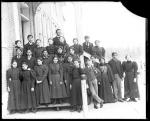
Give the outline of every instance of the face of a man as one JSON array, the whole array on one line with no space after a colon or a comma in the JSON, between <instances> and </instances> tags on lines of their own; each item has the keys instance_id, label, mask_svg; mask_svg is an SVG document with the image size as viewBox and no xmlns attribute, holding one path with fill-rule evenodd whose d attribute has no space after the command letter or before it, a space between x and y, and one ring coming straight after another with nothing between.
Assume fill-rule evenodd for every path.
<instances>
[{"instance_id":1,"label":"face of a man","mask_svg":"<svg viewBox=\"0 0 150 121\"><path fill-rule=\"evenodd\" d=\"M88 42L89 42L89 38L85 38L85 41Z\"/></svg>"},{"instance_id":2,"label":"face of a man","mask_svg":"<svg viewBox=\"0 0 150 121\"><path fill-rule=\"evenodd\" d=\"M113 57L113 59L117 59L118 55L116 54L114 54Z\"/></svg>"},{"instance_id":3,"label":"face of a man","mask_svg":"<svg viewBox=\"0 0 150 121\"><path fill-rule=\"evenodd\" d=\"M61 30L57 30L57 34L56 32L57 36L61 36Z\"/></svg>"},{"instance_id":4,"label":"face of a man","mask_svg":"<svg viewBox=\"0 0 150 121\"><path fill-rule=\"evenodd\" d=\"M17 62L13 62L12 65L13 68L16 68L17 66Z\"/></svg>"},{"instance_id":5,"label":"face of a man","mask_svg":"<svg viewBox=\"0 0 150 121\"><path fill-rule=\"evenodd\" d=\"M31 35L28 39L30 43L33 43L34 41L32 36Z\"/></svg>"}]
</instances>

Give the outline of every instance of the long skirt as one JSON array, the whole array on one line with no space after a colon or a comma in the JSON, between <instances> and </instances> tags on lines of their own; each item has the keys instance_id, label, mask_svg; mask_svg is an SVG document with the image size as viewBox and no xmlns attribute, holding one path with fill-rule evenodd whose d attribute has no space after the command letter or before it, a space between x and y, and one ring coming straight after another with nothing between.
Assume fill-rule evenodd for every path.
<instances>
[{"instance_id":1,"label":"long skirt","mask_svg":"<svg viewBox=\"0 0 150 121\"><path fill-rule=\"evenodd\" d=\"M12 80L10 84L10 88L9 86L10 90L8 97L8 104L7 109L10 110L19 110L20 108L20 80Z\"/></svg>"},{"instance_id":2,"label":"long skirt","mask_svg":"<svg viewBox=\"0 0 150 121\"><path fill-rule=\"evenodd\" d=\"M113 94L112 88L110 83L108 82L107 78L103 78L103 80L102 80L100 85L98 85L98 96L105 101L103 102L105 103L111 103L115 102L115 100Z\"/></svg>"},{"instance_id":3,"label":"long skirt","mask_svg":"<svg viewBox=\"0 0 150 121\"><path fill-rule=\"evenodd\" d=\"M127 72L124 80L124 88L125 86L124 91L124 97L127 98L127 97L132 98L139 98L139 93L137 81L135 83L134 80L134 73L132 72Z\"/></svg>"},{"instance_id":4,"label":"long skirt","mask_svg":"<svg viewBox=\"0 0 150 121\"><path fill-rule=\"evenodd\" d=\"M27 109L36 108L37 104L36 100L35 91L32 92L31 89L32 86L30 81L23 81L21 85L21 109Z\"/></svg>"},{"instance_id":5,"label":"long skirt","mask_svg":"<svg viewBox=\"0 0 150 121\"><path fill-rule=\"evenodd\" d=\"M82 105L82 98L81 85L81 79L73 79L71 93L71 105L73 106L78 105Z\"/></svg>"},{"instance_id":6,"label":"long skirt","mask_svg":"<svg viewBox=\"0 0 150 121\"><path fill-rule=\"evenodd\" d=\"M67 97L67 93L65 88L64 81L62 84L60 83L61 81L60 75L58 74L53 74L51 75L52 85L50 87L50 98L56 98L54 99L59 98L66 98Z\"/></svg>"},{"instance_id":7,"label":"long skirt","mask_svg":"<svg viewBox=\"0 0 150 121\"><path fill-rule=\"evenodd\" d=\"M36 93L37 105L41 104L45 104L50 103L50 92L48 82L46 78L42 83L36 84Z\"/></svg>"}]
</instances>

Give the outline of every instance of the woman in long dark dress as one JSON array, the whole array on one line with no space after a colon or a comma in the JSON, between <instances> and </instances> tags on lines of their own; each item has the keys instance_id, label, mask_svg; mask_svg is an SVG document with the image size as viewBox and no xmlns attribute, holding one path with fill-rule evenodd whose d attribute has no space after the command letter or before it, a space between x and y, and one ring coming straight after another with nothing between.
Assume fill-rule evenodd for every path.
<instances>
[{"instance_id":1,"label":"woman in long dark dress","mask_svg":"<svg viewBox=\"0 0 150 121\"><path fill-rule=\"evenodd\" d=\"M58 63L58 58L56 55L53 59L53 64L52 62L49 66L49 71L48 76L50 87L50 98L54 100L54 103L62 103L62 99L68 97L67 94L65 87L65 85L63 79L63 69L62 65ZM58 110L60 109L58 108L57 108Z\"/></svg>"},{"instance_id":2,"label":"woman in long dark dress","mask_svg":"<svg viewBox=\"0 0 150 121\"><path fill-rule=\"evenodd\" d=\"M38 39L36 41L36 47L34 49L34 54L36 59L40 57L42 57L42 53L45 48L43 47L41 47L41 41L42 40Z\"/></svg>"},{"instance_id":3,"label":"woman in long dark dress","mask_svg":"<svg viewBox=\"0 0 150 121\"><path fill-rule=\"evenodd\" d=\"M17 63L14 59L14 61L12 61L12 66L11 68L7 70L6 77L7 81L7 85L8 89L7 87L9 93L8 100L8 105L7 109L11 112L9 113L15 113L15 112L20 110L20 87L21 85L19 77L19 69L17 67Z\"/></svg>"},{"instance_id":4,"label":"woman in long dark dress","mask_svg":"<svg viewBox=\"0 0 150 121\"><path fill-rule=\"evenodd\" d=\"M80 112L82 108L82 103L83 105L82 101L82 97L81 84L82 74L84 74L83 69L80 68L79 62L78 60L74 60L74 66L71 71L71 81L72 79L71 84L71 102L72 110L70 111L76 111Z\"/></svg>"},{"instance_id":5,"label":"woman in long dark dress","mask_svg":"<svg viewBox=\"0 0 150 121\"><path fill-rule=\"evenodd\" d=\"M99 92L98 90L99 95L104 101L104 103L111 103L115 102L115 100L113 94L112 87L112 83L114 80L113 74L109 65L105 63L105 59L103 58L100 59L100 64L98 68L100 70L100 74L99 79L98 77L100 83L99 88Z\"/></svg>"},{"instance_id":6,"label":"woman in long dark dress","mask_svg":"<svg viewBox=\"0 0 150 121\"><path fill-rule=\"evenodd\" d=\"M36 86L35 88L36 92L37 104L39 107L39 104L43 104L48 105L49 102L50 104L50 92L47 78L48 74L48 68L47 66L42 64L42 60L43 62L42 58L38 58L37 61L37 63L38 65L34 67L34 70L36 74L35 77L36 75Z\"/></svg>"},{"instance_id":7,"label":"woman in long dark dress","mask_svg":"<svg viewBox=\"0 0 150 121\"><path fill-rule=\"evenodd\" d=\"M126 101L127 99L127 102L129 98L129 101L132 101L136 102L137 101L136 98L139 98L139 93L137 79L137 74L138 66L136 62L131 60L131 57L128 55L125 57L127 61L125 63L125 60L122 64L123 70L125 74L124 83L124 97Z\"/></svg>"},{"instance_id":8,"label":"woman in long dark dress","mask_svg":"<svg viewBox=\"0 0 150 121\"><path fill-rule=\"evenodd\" d=\"M71 73L71 69L73 68L73 60L71 56L69 56L68 55L67 60L63 65L63 72L65 84L68 97L69 97L72 95L70 94L71 92L70 86L71 82L71 75L70 77Z\"/></svg>"},{"instance_id":9,"label":"woman in long dark dress","mask_svg":"<svg viewBox=\"0 0 150 121\"><path fill-rule=\"evenodd\" d=\"M37 102L36 103L35 87L35 72L29 68L28 67L27 63L25 62L23 62L22 65L22 71L20 75L21 81L21 107L22 111L23 111L30 112L28 111L36 112Z\"/></svg>"}]
</instances>

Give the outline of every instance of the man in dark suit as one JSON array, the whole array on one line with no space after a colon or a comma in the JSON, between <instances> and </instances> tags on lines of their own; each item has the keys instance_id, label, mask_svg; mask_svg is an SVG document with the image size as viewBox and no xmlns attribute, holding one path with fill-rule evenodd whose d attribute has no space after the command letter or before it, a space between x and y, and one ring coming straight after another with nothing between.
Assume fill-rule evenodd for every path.
<instances>
[{"instance_id":1,"label":"man in dark suit","mask_svg":"<svg viewBox=\"0 0 150 121\"><path fill-rule=\"evenodd\" d=\"M88 36L83 37L85 38L85 42L83 44L83 50L89 54L92 55L92 51L93 45L90 41L89 43L90 37ZM88 58L84 56L84 62L86 62Z\"/></svg>"},{"instance_id":2,"label":"man in dark suit","mask_svg":"<svg viewBox=\"0 0 150 121\"><path fill-rule=\"evenodd\" d=\"M27 51L27 50L31 50L32 52L33 58L35 56L34 51L35 47L36 49L36 44L35 43L32 35L29 35L27 36L28 42L25 46L24 44L23 55L24 56L28 56L26 55Z\"/></svg>"},{"instance_id":3,"label":"man in dark suit","mask_svg":"<svg viewBox=\"0 0 150 121\"><path fill-rule=\"evenodd\" d=\"M114 94L116 101L118 101L123 102L122 98L121 83L122 79L123 81L123 70L122 66L121 61L117 59L118 54L115 52L112 53L112 59L107 63L109 64L111 68L115 79L112 85L113 85Z\"/></svg>"}]
</instances>

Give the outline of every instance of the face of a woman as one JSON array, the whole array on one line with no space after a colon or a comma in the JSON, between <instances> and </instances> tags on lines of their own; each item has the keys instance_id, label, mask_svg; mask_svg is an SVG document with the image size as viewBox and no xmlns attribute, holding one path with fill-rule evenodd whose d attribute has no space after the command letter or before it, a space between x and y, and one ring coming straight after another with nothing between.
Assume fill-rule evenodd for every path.
<instances>
[{"instance_id":1,"label":"face of a woman","mask_svg":"<svg viewBox=\"0 0 150 121\"><path fill-rule=\"evenodd\" d=\"M74 54L74 50L72 49L70 49L70 53L73 55Z\"/></svg>"},{"instance_id":2,"label":"face of a woman","mask_svg":"<svg viewBox=\"0 0 150 121\"><path fill-rule=\"evenodd\" d=\"M26 64L22 64L22 68L23 70L27 70L27 66L28 67Z\"/></svg>"},{"instance_id":3,"label":"face of a woman","mask_svg":"<svg viewBox=\"0 0 150 121\"><path fill-rule=\"evenodd\" d=\"M27 54L28 56L32 55L32 54L31 50L27 50Z\"/></svg>"},{"instance_id":4,"label":"face of a woman","mask_svg":"<svg viewBox=\"0 0 150 121\"><path fill-rule=\"evenodd\" d=\"M37 46L40 46L41 45L41 41L39 40L36 41Z\"/></svg>"},{"instance_id":5,"label":"face of a woman","mask_svg":"<svg viewBox=\"0 0 150 121\"><path fill-rule=\"evenodd\" d=\"M58 58L56 56L53 60L54 63L57 63L58 62Z\"/></svg>"},{"instance_id":6,"label":"face of a woman","mask_svg":"<svg viewBox=\"0 0 150 121\"><path fill-rule=\"evenodd\" d=\"M18 41L17 46L20 47L21 47L21 41Z\"/></svg>"},{"instance_id":7,"label":"face of a woman","mask_svg":"<svg viewBox=\"0 0 150 121\"><path fill-rule=\"evenodd\" d=\"M17 67L17 62L14 61L12 64L12 67L15 68Z\"/></svg>"},{"instance_id":8,"label":"face of a woman","mask_svg":"<svg viewBox=\"0 0 150 121\"><path fill-rule=\"evenodd\" d=\"M68 57L68 62L72 62L72 57Z\"/></svg>"},{"instance_id":9,"label":"face of a woman","mask_svg":"<svg viewBox=\"0 0 150 121\"><path fill-rule=\"evenodd\" d=\"M100 45L100 41L98 40L96 40L95 43L96 46L99 46Z\"/></svg>"},{"instance_id":10,"label":"face of a woman","mask_svg":"<svg viewBox=\"0 0 150 121\"><path fill-rule=\"evenodd\" d=\"M43 51L43 55L46 56L48 55L48 52L47 51Z\"/></svg>"},{"instance_id":11,"label":"face of a woman","mask_svg":"<svg viewBox=\"0 0 150 121\"><path fill-rule=\"evenodd\" d=\"M106 60L102 59L101 58L100 63L104 64L106 62L104 61Z\"/></svg>"},{"instance_id":12,"label":"face of a woman","mask_svg":"<svg viewBox=\"0 0 150 121\"><path fill-rule=\"evenodd\" d=\"M131 57L128 55L127 54L126 59L127 61L131 61Z\"/></svg>"},{"instance_id":13,"label":"face of a woman","mask_svg":"<svg viewBox=\"0 0 150 121\"><path fill-rule=\"evenodd\" d=\"M78 44L78 40L76 39L74 39L73 42L74 44Z\"/></svg>"},{"instance_id":14,"label":"face of a woman","mask_svg":"<svg viewBox=\"0 0 150 121\"><path fill-rule=\"evenodd\" d=\"M74 63L75 67L79 67L79 62L78 61L74 61Z\"/></svg>"},{"instance_id":15,"label":"face of a woman","mask_svg":"<svg viewBox=\"0 0 150 121\"><path fill-rule=\"evenodd\" d=\"M38 58L37 63L38 65L42 65L42 61L39 59Z\"/></svg>"},{"instance_id":16,"label":"face of a woman","mask_svg":"<svg viewBox=\"0 0 150 121\"><path fill-rule=\"evenodd\" d=\"M62 48L59 48L58 51L58 53L62 53L63 52Z\"/></svg>"},{"instance_id":17,"label":"face of a woman","mask_svg":"<svg viewBox=\"0 0 150 121\"><path fill-rule=\"evenodd\" d=\"M48 42L50 45L53 44L53 40L51 39L49 39Z\"/></svg>"},{"instance_id":18,"label":"face of a woman","mask_svg":"<svg viewBox=\"0 0 150 121\"><path fill-rule=\"evenodd\" d=\"M22 53L22 52L19 48L16 53L18 54L16 55L21 55Z\"/></svg>"}]
</instances>

